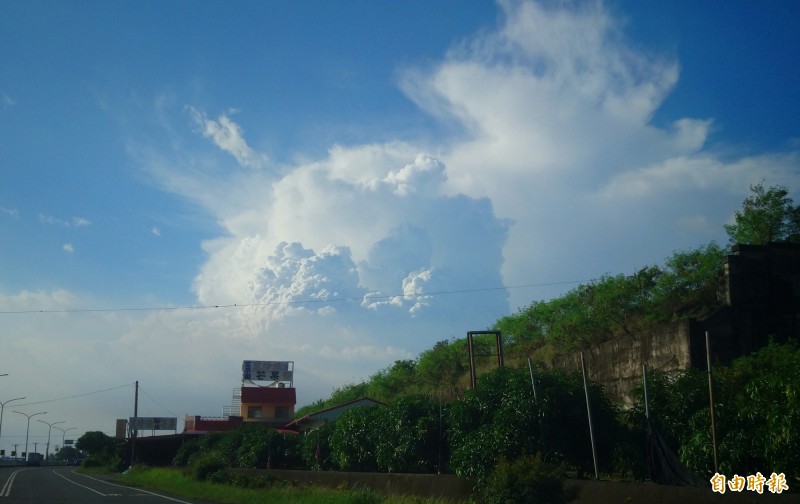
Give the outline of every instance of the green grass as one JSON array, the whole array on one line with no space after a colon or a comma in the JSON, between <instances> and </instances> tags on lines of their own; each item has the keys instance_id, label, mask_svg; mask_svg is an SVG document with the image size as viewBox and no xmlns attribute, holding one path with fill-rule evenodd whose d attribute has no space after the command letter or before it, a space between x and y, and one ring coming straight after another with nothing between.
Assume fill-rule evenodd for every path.
<instances>
[{"instance_id":1,"label":"green grass","mask_svg":"<svg viewBox=\"0 0 800 504\"><path fill-rule=\"evenodd\" d=\"M174 495L211 501L223 504L271 504L282 503L305 504L446 504L450 501L439 499L424 499L416 497L383 496L372 492L332 489L319 487L282 485L259 489L251 489L196 480L179 469L155 468L136 468L125 473L120 478L123 483L166 492Z\"/></svg>"}]
</instances>

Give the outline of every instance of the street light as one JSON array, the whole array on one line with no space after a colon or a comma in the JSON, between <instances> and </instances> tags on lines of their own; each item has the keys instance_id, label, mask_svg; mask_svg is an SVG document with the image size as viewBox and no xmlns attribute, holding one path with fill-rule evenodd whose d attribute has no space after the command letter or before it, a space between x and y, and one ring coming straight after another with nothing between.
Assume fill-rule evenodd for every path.
<instances>
[{"instance_id":1,"label":"street light","mask_svg":"<svg viewBox=\"0 0 800 504\"><path fill-rule=\"evenodd\" d=\"M2 424L3 412L5 404L13 401L26 399L24 398L26 397L22 397L13 399L4 402L0 402L0 438L1 436L2 428Z\"/></svg>"},{"instance_id":2,"label":"street light","mask_svg":"<svg viewBox=\"0 0 800 504\"><path fill-rule=\"evenodd\" d=\"M58 430L62 431L62 450L65 446L65 433L70 430L74 430L77 428L69 428L65 429L58 427L53 427L56 428Z\"/></svg>"},{"instance_id":3,"label":"street light","mask_svg":"<svg viewBox=\"0 0 800 504\"><path fill-rule=\"evenodd\" d=\"M29 415L28 414L16 411L12 412L17 413L27 417L28 421L27 420L26 438L25 449L26 459L28 456L28 445L29 433L30 421L31 417L38 415L46 414L48 412L40 412Z\"/></svg>"},{"instance_id":4,"label":"street light","mask_svg":"<svg viewBox=\"0 0 800 504\"><path fill-rule=\"evenodd\" d=\"M66 421L62 421L51 423L43 421L43 420L38 419L36 420L40 422L48 425L49 427L48 434L48 438L46 452L45 460L49 462L49 452L50 438L51 432L53 425L62 424L62 423L66 423Z\"/></svg>"}]
</instances>

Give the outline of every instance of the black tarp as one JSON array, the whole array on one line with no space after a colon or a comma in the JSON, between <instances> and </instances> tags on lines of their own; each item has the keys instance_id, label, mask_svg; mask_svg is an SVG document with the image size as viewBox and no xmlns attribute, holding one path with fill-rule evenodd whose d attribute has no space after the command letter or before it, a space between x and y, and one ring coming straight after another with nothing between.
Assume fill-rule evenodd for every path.
<instances>
[{"instance_id":1,"label":"black tarp","mask_svg":"<svg viewBox=\"0 0 800 504\"><path fill-rule=\"evenodd\" d=\"M647 454L649 470L651 481L664 485L679 486L700 486L700 483L694 475L682 464L676 455L668 445L660 431L655 425L648 421L647 432Z\"/></svg>"}]
</instances>

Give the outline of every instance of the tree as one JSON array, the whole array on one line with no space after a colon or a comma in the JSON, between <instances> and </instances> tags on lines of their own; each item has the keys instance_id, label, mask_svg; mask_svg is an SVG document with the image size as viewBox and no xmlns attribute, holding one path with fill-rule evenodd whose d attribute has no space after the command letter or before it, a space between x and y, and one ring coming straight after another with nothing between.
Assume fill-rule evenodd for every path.
<instances>
[{"instance_id":1,"label":"tree","mask_svg":"<svg viewBox=\"0 0 800 504\"><path fill-rule=\"evenodd\" d=\"M75 446L78 450L87 452L91 455L100 455L112 453L115 445L114 438L107 435L100 431L90 431L81 436L77 441Z\"/></svg>"},{"instance_id":2,"label":"tree","mask_svg":"<svg viewBox=\"0 0 800 504\"><path fill-rule=\"evenodd\" d=\"M566 373L562 371L539 371L536 378L538 400L534 400L528 370L523 368L514 369L505 367L496 369L480 377L476 388L468 390L463 399L452 402L447 413L448 439L451 451L450 466L459 476L475 478L482 485L502 460L512 461L524 455L532 455L538 452L545 453L549 462L564 462L576 468L579 475L589 470L593 462L586 412L586 405L582 379L580 373ZM611 470L614 446L618 437L617 413L599 385L589 382L589 394L601 471Z\"/></svg>"},{"instance_id":3,"label":"tree","mask_svg":"<svg viewBox=\"0 0 800 504\"><path fill-rule=\"evenodd\" d=\"M653 288L653 309L650 316L654 322L662 322L688 315L698 317L709 313L718 306L717 291L719 277L722 271L724 259L728 251L711 242L707 245L685 251L677 251L667 260Z\"/></svg>"},{"instance_id":4,"label":"tree","mask_svg":"<svg viewBox=\"0 0 800 504\"><path fill-rule=\"evenodd\" d=\"M391 472L418 473L435 473L438 463L440 440L439 404L435 401L419 395L405 397L397 400L385 408L382 416L383 424L377 438L376 459L379 469Z\"/></svg>"},{"instance_id":5,"label":"tree","mask_svg":"<svg viewBox=\"0 0 800 504\"><path fill-rule=\"evenodd\" d=\"M763 245L770 242L783 241L789 241L800 242L800 206L795 206L792 198L789 197L787 188L783 186L775 186L764 189L763 182L756 185L751 185L750 189L752 194L744 200L742 209L735 212L735 223L724 226L732 244L746 244Z\"/></svg>"},{"instance_id":6,"label":"tree","mask_svg":"<svg viewBox=\"0 0 800 504\"><path fill-rule=\"evenodd\" d=\"M459 381L468 371L468 353L465 340L451 341L446 340L437 342L433 348L420 354L416 368L420 383L424 385L431 394L440 395L443 390L446 398L452 397Z\"/></svg>"},{"instance_id":7,"label":"tree","mask_svg":"<svg viewBox=\"0 0 800 504\"><path fill-rule=\"evenodd\" d=\"M340 470L349 471L376 471L378 467L376 451L379 439L384 433L385 408L381 406L360 406L349 409L337 418L332 432L329 439L330 447L330 457Z\"/></svg>"}]
</instances>

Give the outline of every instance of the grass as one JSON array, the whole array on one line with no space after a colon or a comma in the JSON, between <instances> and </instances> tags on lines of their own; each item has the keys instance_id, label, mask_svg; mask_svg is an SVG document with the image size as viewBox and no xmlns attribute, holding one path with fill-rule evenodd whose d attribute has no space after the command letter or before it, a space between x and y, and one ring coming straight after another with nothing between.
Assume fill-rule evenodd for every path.
<instances>
[{"instance_id":1,"label":"grass","mask_svg":"<svg viewBox=\"0 0 800 504\"><path fill-rule=\"evenodd\" d=\"M174 495L211 501L222 504L271 504L282 503L305 504L446 504L450 501L439 499L424 499L416 497L384 496L373 492L358 490L343 490L309 486L295 486L280 484L265 488L251 489L196 480L179 469L159 468L148 468L144 467L127 471L120 478L123 483L166 492Z\"/></svg>"}]
</instances>

